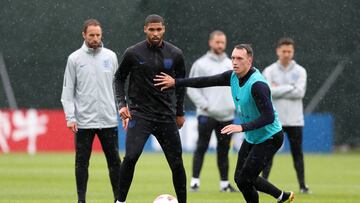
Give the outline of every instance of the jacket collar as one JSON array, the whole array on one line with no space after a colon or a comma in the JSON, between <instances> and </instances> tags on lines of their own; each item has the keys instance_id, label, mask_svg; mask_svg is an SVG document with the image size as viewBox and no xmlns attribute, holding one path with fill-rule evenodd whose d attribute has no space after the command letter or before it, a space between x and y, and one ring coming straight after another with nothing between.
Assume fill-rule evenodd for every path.
<instances>
[{"instance_id":1,"label":"jacket collar","mask_svg":"<svg viewBox=\"0 0 360 203\"><path fill-rule=\"evenodd\" d=\"M162 49L163 48L165 43L163 39L159 45L153 45L149 42L147 41L149 40L145 40L146 44L147 47L151 49Z\"/></svg>"},{"instance_id":2,"label":"jacket collar","mask_svg":"<svg viewBox=\"0 0 360 203\"><path fill-rule=\"evenodd\" d=\"M246 73L244 77L240 78L241 77L238 77L239 81L239 86L241 87L246 83L253 73L254 73L258 70L254 67L251 67L247 73Z\"/></svg>"},{"instance_id":3,"label":"jacket collar","mask_svg":"<svg viewBox=\"0 0 360 203\"><path fill-rule=\"evenodd\" d=\"M285 67L281 64L279 60L276 62L280 70L281 69L283 71L289 71L295 67L296 63L294 60L291 61L287 67Z\"/></svg>"},{"instance_id":4,"label":"jacket collar","mask_svg":"<svg viewBox=\"0 0 360 203\"><path fill-rule=\"evenodd\" d=\"M95 49L91 48L86 45L85 41L84 40L82 47L80 48L86 52L86 53L91 54L95 54L99 53L102 49L103 47L103 43L101 43L101 46L99 48Z\"/></svg>"}]
</instances>

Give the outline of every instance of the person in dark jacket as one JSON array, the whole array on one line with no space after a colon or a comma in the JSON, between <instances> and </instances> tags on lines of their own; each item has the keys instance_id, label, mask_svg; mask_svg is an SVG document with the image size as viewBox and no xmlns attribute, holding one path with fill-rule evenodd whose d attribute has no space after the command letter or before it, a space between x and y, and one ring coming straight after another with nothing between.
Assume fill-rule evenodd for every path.
<instances>
[{"instance_id":1,"label":"person in dark jacket","mask_svg":"<svg viewBox=\"0 0 360 203\"><path fill-rule=\"evenodd\" d=\"M170 89L162 92L159 88L154 86L153 78L161 72L165 72L170 75L176 78L185 78L185 66L182 51L175 46L163 40L163 36L165 32L164 20L161 16L153 14L146 17L145 22L144 31L147 37L144 41L138 43L128 48L124 54L118 70L115 75L115 93L121 118L123 123L123 127L127 129L126 152L120 171L120 181L118 202L125 202L133 177L136 163L141 154L145 144L151 134L155 136L163 150L172 172L173 182L179 203L186 203L186 176L182 158L182 148L178 128L181 128L185 120L184 115L183 103L185 92L184 88ZM128 94L128 99L125 95L125 81L129 75Z\"/></svg>"}]
</instances>

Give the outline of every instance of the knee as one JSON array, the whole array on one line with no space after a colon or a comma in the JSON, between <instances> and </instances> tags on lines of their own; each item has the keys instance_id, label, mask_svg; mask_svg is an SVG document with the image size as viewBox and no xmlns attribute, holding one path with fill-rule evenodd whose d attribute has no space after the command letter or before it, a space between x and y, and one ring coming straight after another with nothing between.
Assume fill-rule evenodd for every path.
<instances>
[{"instance_id":1,"label":"knee","mask_svg":"<svg viewBox=\"0 0 360 203\"><path fill-rule=\"evenodd\" d=\"M208 147L208 144L206 143L200 143L202 144L198 144L196 148L196 151L194 152L203 154L207 151Z\"/></svg>"},{"instance_id":2,"label":"knee","mask_svg":"<svg viewBox=\"0 0 360 203\"><path fill-rule=\"evenodd\" d=\"M80 160L76 160L75 167L76 169L81 168L88 168L89 166L89 161Z\"/></svg>"},{"instance_id":3,"label":"knee","mask_svg":"<svg viewBox=\"0 0 360 203\"><path fill-rule=\"evenodd\" d=\"M172 171L180 171L184 170L184 168L182 158L177 158L175 159L170 162L169 163L170 167Z\"/></svg>"},{"instance_id":4,"label":"knee","mask_svg":"<svg viewBox=\"0 0 360 203\"><path fill-rule=\"evenodd\" d=\"M244 174L240 173L239 172L236 176L235 174L234 180L240 190L242 191L242 190L250 185L251 185L251 183L250 179L247 178Z\"/></svg>"},{"instance_id":5,"label":"knee","mask_svg":"<svg viewBox=\"0 0 360 203\"><path fill-rule=\"evenodd\" d=\"M242 182L240 173L239 172L235 172L234 178L234 182L238 185Z\"/></svg>"},{"instance_id":6,"label":"knee","mask_svg":"<svg viewBox=\"0 0 360 203\"><path fill-rule=\"evenodd\" d=\"M298 151L298 152L292 154L293 156L294 162L296 162L294 163L299 162L303 160L303 155L302 151Z\"/></svg>"},{"instance_id":7,"label":"knee","mask_svg":"<svg viewBox=\"0 0 360 203\"><path fill-rule=\"evenodd\" d=\"M226 155L227 157L229 149L230 148L229 145L223 144L219 145L221 144L218 144L217 149L218 156L219 155Z\"/></svg>"},{"instance_id":8,"label":"knee","mask_svg":"<svg viewBox=\"0 0 360 203\"><path fill-rule=\"evenodd\" d=\"M108 168L110 172L116 171L120 170L121 163L120 160L121 159L117 160L108 164Z\"/></svg>"},{"instance_id":9,"label":"knee","mask_svg":"<svg viewBox=\"0 0 360 203\"><path fill-rule=\"evenodd\" d=\"M140 155L134 154L127 154L124 158L122 165L133 166L135 166Z\"/></svg>"},{"instance_id":10,"label":"knee","mask_svg":"<svg viewBox=\"0 0 360 203\"><path fill-rule=\"evenodd\" d=\"M88 168L89 164L89 156L85 155L86 154L77 153L76 155L75 164L76 168Z\"/></svg>"}]
</instances>

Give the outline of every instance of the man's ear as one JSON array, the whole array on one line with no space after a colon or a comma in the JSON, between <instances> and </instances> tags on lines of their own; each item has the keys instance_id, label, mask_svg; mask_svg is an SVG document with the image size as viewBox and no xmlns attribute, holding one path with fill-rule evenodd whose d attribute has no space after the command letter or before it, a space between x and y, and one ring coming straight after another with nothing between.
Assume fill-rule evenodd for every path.
<instances>
[{"instance_id":1,"label":"man's ear","mask_svg":"<svg viewBox=\"0 0 360 203\"><path fill-rule=\"evenodd\" d=\"M82 35L85 40L86 34L85 32L84 32L82 32Z\"/></svg>"},{"instance_id":2,"label":"man's ear","mask_svg":"<svg viewBox=\"0 0 360 203\"><path fill-rule=\"evenodd\" d=\"M253 57L249 57L249 61L251 65L253 62Z\"/></svg>"},{"instance_id":3,"label":"man's ear","mask_svg":"<svg viewBox=\"0 0 360 203\"><path fill-rule=\"evenodd\" d=\"M147 26L145 24L144 28L144 32L145 34L147 30Z\"/></svg>"}]
</instances>

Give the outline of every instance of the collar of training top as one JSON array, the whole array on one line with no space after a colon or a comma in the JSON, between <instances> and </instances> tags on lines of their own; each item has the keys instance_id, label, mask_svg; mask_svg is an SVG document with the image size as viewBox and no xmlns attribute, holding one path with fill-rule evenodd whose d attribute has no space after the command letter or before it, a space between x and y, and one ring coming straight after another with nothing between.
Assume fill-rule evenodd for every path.
<instances>
[{"instance_id":1,"label":"collar of training top","mask_svg":"<svg viewBox=\"0 0 360 203\"><path fill-rule=\"evenodd\" d=\"M249 70L244 77L240 78L239 76L239 86L243 86L250 77L256 70L254 67L250 68Z\"/></svg>"},{"instance_id":2,"label":"collar of training top","mask_svg":"<svg viewBox=\"0 0 360 203\"><path fill-rule=\"evenodd\" d=\"M103 47L103 43L101 43L101 46L96 49L91 48L86 45L85 40L82 46L82 49L87 53L96 54L94 53L99 53Z\"/></svg>"},{"instance_id":3,"label":"collar of training top","mask_svg":"<svg viewBox=\"0 0 360 203\"><path fill-rule=\"evenodd\" d=\"M151 49L159 48L163 48L164 46L164 40L161 41L160 44L154 45L149 42L146 40L146 44L148 48L153 48Z\"/></svg>"},{"instance_id":4,"label":"collar of training top","mask_svg":"<svg viewBox=\"0 0 360 203\"><path fill-rule=\"evenodd\" d=\"M281 64L279 60L275 63L277 63L279 68L281 69L279 70L285 71L289 71L295 66L296 62L293 60L291 61L287 67L285 67Z\"/></svg>"}]
</instances>

